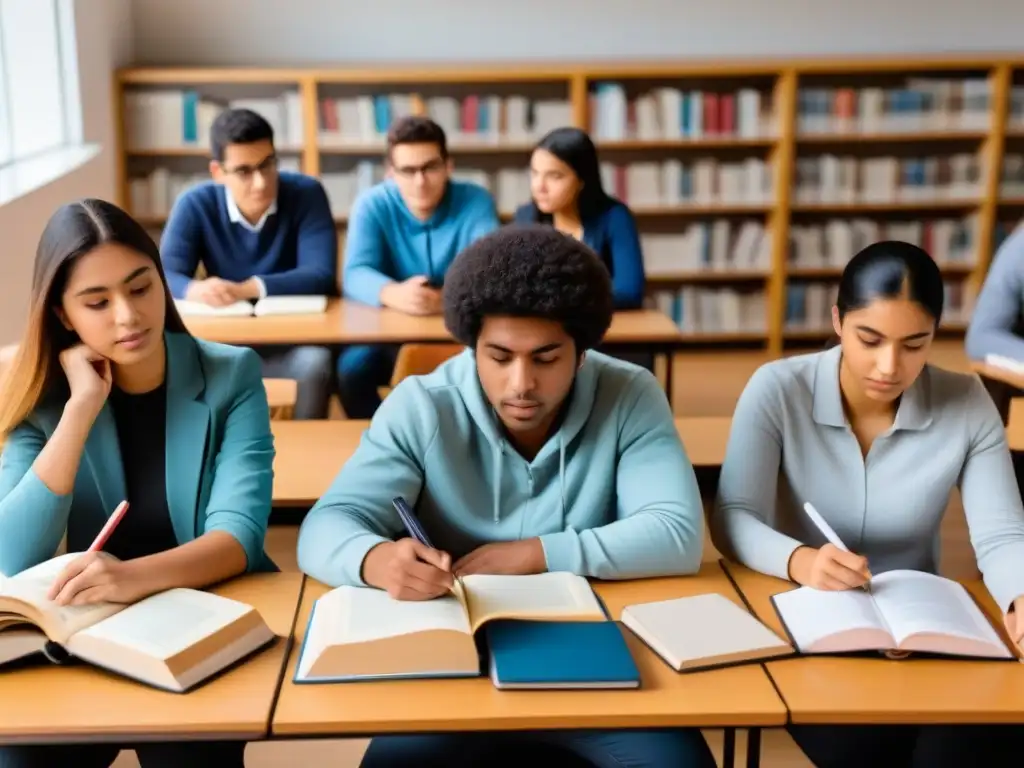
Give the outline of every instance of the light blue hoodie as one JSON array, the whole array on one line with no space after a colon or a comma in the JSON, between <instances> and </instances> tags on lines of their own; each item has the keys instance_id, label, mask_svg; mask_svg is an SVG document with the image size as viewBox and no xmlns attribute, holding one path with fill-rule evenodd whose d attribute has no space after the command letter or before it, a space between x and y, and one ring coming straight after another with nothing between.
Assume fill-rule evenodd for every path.
<instances>
[{"instance_id":1,"label":"light blue hoodie","mask_svg":"<svg viewBox=\"0 0 1024 768\"><path fill-rule=\"evenodd\" d=\"M548 569L607 579L695 573L700 565L704 535L703 509L694 472L677 432L666 397L653 375L640 367L590 351L578 373L562 425L530 463L511 446L480 385L472 350L467 349L427 376L406 378L382 403L354 454L304 520L297 545L300 570L328 585L364 585L360 572L365 555L377 543L406 536L391 500L400 495L413 505L433 544L456 559L484 543L540 537Z\"/></svg>"}]
</instances>

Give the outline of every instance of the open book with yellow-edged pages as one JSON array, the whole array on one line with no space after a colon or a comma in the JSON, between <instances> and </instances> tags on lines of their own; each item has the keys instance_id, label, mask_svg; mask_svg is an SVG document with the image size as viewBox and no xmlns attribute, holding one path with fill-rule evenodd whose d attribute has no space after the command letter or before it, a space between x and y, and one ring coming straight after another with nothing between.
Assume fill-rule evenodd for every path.
<instances>
[{"instance_id":1,"label":"open book with yellow-edged pages","mask_svg":"<svg viewBox=\"0 0 1024 768\"><path fill-rule=\"evenodd\" d=\"M0 666L39 654L58 664L73 658L169 692L186 692L277 639L257 610L248 605L209 592L179 588L156 594L129 605L106 603L78 606L61 606L47 598L47 592L64 567L82 553L70 553L51 559L12 576L0 576Z\"/></svg>"},{"instance_id":2,"label":"open book with yellow-edged pages","mask_svg":"<svg viewBox=\"0 0 1024 768\"><path fill-rule=\"evenodd\" d=\"M475 636L488 623L506 620L537 622L609 622L608 616L586 578L568 572L549 572L533 575L511 576L476 574L457 579L450 594L428 601L398 601L377 588L342 586L325 593L315 603L308 622L294 678L295 682L331 682L385 678L426 677L470 677L482 675L482 663Z\"/></svg>"}]
</instances>

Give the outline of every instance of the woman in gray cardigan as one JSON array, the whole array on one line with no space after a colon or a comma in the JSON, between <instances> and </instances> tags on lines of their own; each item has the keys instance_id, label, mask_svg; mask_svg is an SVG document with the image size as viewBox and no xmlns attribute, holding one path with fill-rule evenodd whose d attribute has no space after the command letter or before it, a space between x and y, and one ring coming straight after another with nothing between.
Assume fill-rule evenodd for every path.
<instances>
[{"instance_id":1,"label":"woman in gray cardigan","mask_svg":"<svg viewBox=\"0 0 1024 768\"><path fill-rule=\"evenodd\" d=\"M857 589L873 575L898 568L937 572L940 523L953 488L959 485L976 554L986 585L1004 613L1007 629L1016 642L1024 633L1024 514L1001 419L978 378L926 365L943 306L944 289L940 270L928 254L914 245L891 241L872 244L854 256L843 271L832 319L840 343L825 351L782 359L762 366L751 378L737 404L710 527L714 543L724 555L757 571L823 590ZM926 767L998 764L995 750L1022 743L1023 732L1015 726L790 726L790 733L819 768L876 765ZM810 501L851 551L847 553L828 543L801 509Z\"/></svg>"}]
</instances>

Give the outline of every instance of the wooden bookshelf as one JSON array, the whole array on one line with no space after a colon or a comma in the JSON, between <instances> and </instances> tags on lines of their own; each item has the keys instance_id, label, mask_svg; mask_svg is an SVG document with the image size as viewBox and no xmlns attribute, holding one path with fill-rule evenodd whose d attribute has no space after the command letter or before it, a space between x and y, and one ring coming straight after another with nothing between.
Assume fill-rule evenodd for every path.
<instances>
[{"instance_id":1,"label":"wooden bookshelf","mask_svg":"<svg viewBox=\"0 0 1024 768\"><path fill-rule=\"evenodd\" d=\"M847 58L665 62L306 68L125 68L115 75L119 202L155 231L163 225L171 202L183 186L206 175L209 105L277 98L287 130L276 130L279 151L289 166L324 179L339 228L345 229L348 207L358 190L379 178L384 157L380 104L391 118L407 111L475 117L448 136L458 175L490 184L504 221L529 195L525 182L530 150L540 134L557 125L572 124L592 132L613 188L633 210L644 241L650 299L671 314L682 300L728 314L728 329L677 318L694 346L759 346L778 356L788 346L816 345L830 333L821 323L822 285L833 291L847 253L837 245L865 237L924 237L965 310L946 319L943 332L963 333L972 297L982 283L994 251L1009 228L1024 219L1024 59L998 55L961 57ZM173 103L184 90L196 101L197 126L179 123L178 139L158 127L159 141L132 143L154 92ZM744 242L751 260L723 268L704 265L708 242L724 242L729 262ZM794 297L815 290L816 322L793 322ZM344 129L359 120L362 132L356 139ZM166 187L160 194L136 185L156 186L155 174ZM139 198L151 201L147 210L135 210Z\"/></svg>"}]
</instances>

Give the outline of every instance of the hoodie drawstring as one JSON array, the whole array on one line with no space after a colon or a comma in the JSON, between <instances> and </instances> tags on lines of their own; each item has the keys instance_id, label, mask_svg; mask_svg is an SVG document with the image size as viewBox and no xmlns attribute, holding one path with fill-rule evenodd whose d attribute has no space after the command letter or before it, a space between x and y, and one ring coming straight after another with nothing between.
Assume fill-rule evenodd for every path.
<instances>
[{"instance_id":1,"label":"hoodie drawstring","mask_svg":"<svg viewBox=\"0 0 1024 768\"><path fill-rule=\"evenodd\" d=\"M492 501L493 521L498 524L500 516L500 505L501 483L503 467L504 447L504 443L500 442L494 445L494 464L492 482Z\"/></svg>"},{"instance_id":2,"label":"hoodie drawstring","mask_svg":"<svg viewBox=\"0 0 1024 768\"><path fill-rule=\"evenodd\" d=\"M565 492L565 445L564 438L561 431L559 431L559 480L561 504L561 510L563 525L567 515Z\"/></svg>"},{"instance_id":3,"label":"hoodie drawstring","mask_svg":"<svg viewBox=\"0 0 1024 768\"><path fill-rule=\"evenodd\" d=\"M504 452L504 441L494 444L494 462L492 476L492 508L493 522L498 523L500 519L501 480L502 480ZM562 521L567 518L567 510L565 492L565 464L566 448L563 434L559 433L559 487Z\"/></svg>"}]
</instances>

